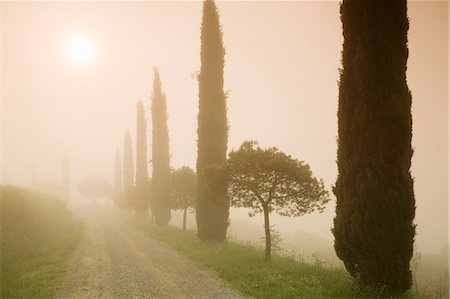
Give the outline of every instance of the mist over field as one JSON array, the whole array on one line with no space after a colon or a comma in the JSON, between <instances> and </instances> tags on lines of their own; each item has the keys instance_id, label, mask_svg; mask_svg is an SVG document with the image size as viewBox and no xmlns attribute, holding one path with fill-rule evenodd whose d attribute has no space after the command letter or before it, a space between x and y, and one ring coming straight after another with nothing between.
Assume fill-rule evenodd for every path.
<instances>
[{"instance_id":1,"label":"mist over field","mask_svg":"<svg viewBox=\"0 0 450 299\"><path fill-rule=\"evenodd\" d=\"M168 143L171 171L186 166L198 170L198 146L203 138L197 124L202 120L198 97L208 93L199 88L202 69L200 51L209 48L201 45L202 1L96 2L37 2L3 1L1 5L1 186L13 185L31 189L64 199L70 210L84 209L94 204L107 210L117 204L117 199L109 195L117 193L117 183L128 170L134 175L138 167L137 156L147 162L143 187L130 196L132 203L148 186L163 185L165 181L152 174L161 172L161 164L154 164L155 140L164 140L164 129L154 122L155 110L167 112ZM277 147L279 151L308 164L314 177L322 180L328 201L322 192L323 212L319 208L298 217L287 217L271 212L270 223L279 234L282 254L310 263L322 262L339 267L344 267L333 247L335 238L331 230L336 213L336 197L333 191L337 178L339 84L344 42L339 1L216 1L224 48L223 93L226 104L225 122L228 126L226 153L239 152L244 141L256 140L261 148ZM412 97L412 146L411 173L414 183L416 233L414 251L421 267L420 285L437 269L448 276L449 205L448 142L450 135L448 128L448 84L449 6L445 1L408 1L409 30L406 81ZM229 210L228 239L264 247L264 216L262 212L251 217L252 209L235 203ZM133 161L128 169L125 161L124 136L129 131ZM195 231L198 227L193 207L187 209L187 229ZM183 209L172 211L171 225L183 227ZM142 102L145 121L137 120L137 101ZM90 182L106 191L90 197ZM146 145L137 145L137 132L144 134ZM96 217L82 211L87 223ZM117 223L105 215L106 223L114 227ZM214 76L210 76L206 85L215 85ZM131 185L140 180L137 173ZM153 246L142 241L142 246Z\"/></svg>"},{"instance_id":2,"label":"mist over field","mask_svg":"<svg viewBox=\"0 0 450 299\"><path fill-rule=\"evenodd\" d=\"M66 155L70 160L73 183L91 172L98 173L112 181L115 149L120 146L126 129L135 132L135 102L141 98L149 114L153 65L158 66L163 77L167 98L172 167L196 165L196 121L198 110L198 92L196 82L191 75L199 70L199 31L202 2L88 3L39 3L3 2L3 25L2 170L3 182L31 186L33 162L38 180L59 182L61 159ZM243 140L255 139L265 146L275 145L295 157L308 162L317 176L323 178L329 191L336 178L336 127L337 83L342 37L337 2L292 2L280 4L269 2L219 2L226 48L225 89L229 91L228 108L230 133L229 149L236 149ZM423 250L438 253L448 240L447 143L447 69L448 13L445 2L410 2L409 9L411 27L409 35L410 56L408 64L408 82L413 95L413 145L415 149L412 165L417 203L417 246ZM332 202L323 214L303 216L308 219L277 219L278 225L298 227L331 240L330 229L334 212ZM87 65L80 65L72 61L67 51L67 43L78 35L92 43L93 58ZM73 185L72 204L80 203L84 200Z\"/></svg>"}]
</instances>

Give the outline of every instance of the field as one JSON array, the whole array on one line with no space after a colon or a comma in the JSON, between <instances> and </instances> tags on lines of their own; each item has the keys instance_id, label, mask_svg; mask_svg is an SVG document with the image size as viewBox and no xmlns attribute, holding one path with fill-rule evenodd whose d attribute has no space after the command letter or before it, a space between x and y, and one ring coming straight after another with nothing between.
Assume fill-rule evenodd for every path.
<instances>
[{"instance_id":1,"label":"field","mask_svg":"<svg viewBox=\"0 0 450 299\"><path fill-rule=\"evenodd\" d=\"M82 224L74 218L63 202L49 196L16 187L5 186L0 188L1 212L1 278L0 282L2 298L45 298L52 297L62 281L66 276L68 262L82 234Z\"/></svg>"}]
</instances>

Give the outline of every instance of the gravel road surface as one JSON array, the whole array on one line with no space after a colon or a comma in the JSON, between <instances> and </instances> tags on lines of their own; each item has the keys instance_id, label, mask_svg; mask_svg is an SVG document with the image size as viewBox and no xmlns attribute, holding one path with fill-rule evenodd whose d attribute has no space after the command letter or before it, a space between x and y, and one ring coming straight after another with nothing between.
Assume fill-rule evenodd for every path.
<instances>
[{"instance_id":1,"label":"gravel road surface","mask_svg":"<svg viewBox=\"0 0 450 299\"><path fill-rule=\"evenodd\" d=\"M216 274L189 260L160 241L149 238L135 228L122 221L110 211L80 209L76 211L85 222L85 228L84 237L71 262L68 277L57 293L56 298L215 298L243 298L237 292L232 290Z\"/></svg>"}]
</instances>

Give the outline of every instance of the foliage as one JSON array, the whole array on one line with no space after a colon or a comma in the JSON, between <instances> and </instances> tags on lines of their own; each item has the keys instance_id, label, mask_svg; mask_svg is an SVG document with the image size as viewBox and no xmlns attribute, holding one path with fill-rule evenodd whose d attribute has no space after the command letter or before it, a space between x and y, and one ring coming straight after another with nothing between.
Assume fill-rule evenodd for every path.
<instances>
[{"instance_id":1,"label":"foliage","mask_svg":"<svg viewBox=\"0 0 450 299\"><path fill-rule=\"evenodd\" d=\"M136 183L134 196L133 207L137 216L144 218L148 216L149 197L149 193L145 191L147 191L148 176L147 167L147 148L146 123L144 107L142 101L138 101L136 106L137 112L137 123L136 130L137 128L136 139Z\"/></svg>"},{"instance_id":2,"label":"foliage","mask_svg":"<svg viewBox=\"0 0 450 299\"><path fill-rule=\"evenodd\" d=\"M124 140L124 144L123 165L123 192L126 192L125 193L130 189L134 187L134 171L133 152L131 138L129 131L127 130Z\"/></svg>"},{"instance_id":3,"label":"foliage","mask_svg":"<svg viewBox=\"0 0 450 299\"><path fill-rule=\"evenodd\" d=\"M159 225L167 225L171 218L170 193L170 166L169 143L169 137L167 121L167 117L166 96L162 89L160 77L158 70L155 67L154 71L154 75L152 99L152 116L153 128L152 159L153 163L152 188L152 212L154 213L156 222Z\"/></svg>"},{"instance_id":4,"label":"foliage","mask_svg":"<svg viewBox=\"0 0 450 299\"><path fill-rule=\"evenodd\" d=\"M78 185L78 191L87 197L93 199L104 198L112 195L113 189L110 183L100 176L95 174L92 174L88 176L81 179Z\"/></svg>"},{"instance_id":5,"label":"foliage","mask_svg":"<svg viewBox=\"0 0 450 299\"><path fill-rule=\"evenodd\" d=\"M226 97L223 87L224 58L225 52L222 39L222 33L219 18L219 14L215 2L211 0L205 0L203 4L203 12L201 28L201 68L198 76L199 84L198 143L197 169L198 179L198 194L196 210L196 216L198 232L198 237L203 240L225 241L229 215L229 200L227 195L226 188L213 189L205 183L203 172L205 168L224 163L226 158L228 135L228 129L226 109Z\"/></svg>"},{"instance_id":6,"label":"foliage","mask_svg":"<svg viewBox=\"0 0 450 299\"><path fill-rule=\"evenodd\" d=\"M184 166L179 169L173 170L171 174L172 199L173 209L183 209L192 207L195 205L196 193L197 177L194 171L190 167Z\"/></svg>"},{"instance_id":7,"label":"foliage","mask_svg":"<svg viewBox=\"0 0 450 299\"><path fill-rule=\"evenodd\" d=\"M74 218L63 202L42 193L38 193L12 186L0 186L0 245L1 253L0 298L49 298L53 297L58 287L65 277L69 260L80 239L82 231L81 223Z\"/></svg>"},{"instance_id":8,"label":"foliage","mask_svg":"<svg viewBox=\"0 0 450 299\"><path fill-rule=\"evenodd\" d=\"M197 177L194 171L190 168L184 165L182 168L172 171L171 175L172 205L174 209L184 209L183 218L183 230L187 229L186 228L186 216L188 208L191 208L195 206L196 195L197 189Z\"/></svg>"},{"instance_id":9,"label":"foliage","mask_svg":"<svg viewBox=\"0 0 450 299\"><path fill-rule=\"evenodd\" d=\"M322 212L326 204L329 200L328 193L324 188L323 181L313 177L309 165L283 153L276 148L261 149L255 141L245 141L237 151L232 151L229 155L225 171L228 175L229 192L232 206L249 208L252 210L251 215L258 213L264 213L265 219L266 245L266 260L270 260L271 254L271 242L269 214L275 212L283 216L299 216L316 211ZM214 185L224 179L212 179ZM211 173L212 178L218 176Z\"/></svg>"},{"instance_id":10,"label":"foliage","mask_svg":"<svg viewBox=\"0 0 450 299\"><path fill-rule=\"evenodd\" d=\"M329 199L322 180L317 180L312 174L309 165L283 153L274 147L266 149L261 149L255 141L245 141L237 151L232 151L227 162L227 171L229 175L229 190L232 206L251 208L254 214L263 212L263 208L267 206L269 212L275 212L283 216L300 216L317 210L321 212Z\"/></svg>"},{"instance_id":11,"label":"foliage","mask_svg":"<svg viewBox=\"0 0 450 299\"><path fill-rule=\"evenodd\" d=\"M415 203L412 178L410 172L412 152L411 141L412 134L411 95L406 82L406 68L408 55L407 40L408 25L406 0L385 2L381 1L344 1L341 7L344 41L342 56L342 67L339 88L338 125L338 176L334 191L337 198L336 215L334 222L335 249L338 256L344 262L346 269L362 283L378 288L387 294L398 294L410 288L412 283L410 263L413 254Z\"/></svg>"}]
</instances>

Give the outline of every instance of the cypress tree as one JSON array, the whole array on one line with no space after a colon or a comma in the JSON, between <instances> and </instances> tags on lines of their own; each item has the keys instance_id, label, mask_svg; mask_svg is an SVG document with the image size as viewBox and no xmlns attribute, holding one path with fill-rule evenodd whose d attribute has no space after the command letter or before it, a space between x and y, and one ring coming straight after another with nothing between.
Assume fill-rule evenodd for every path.
<instances>
[{"instance_id":1,"label":"cypress tree","mask_svg":"<svg viewBox=\"0 0 450 299\"><path fill-rule=\"evenodd\" d=\"M37 175L36 164L34 160L33 159L32 166L32 179L31 186L34 190L37 186Z\"/></svg>"},{"instance_id":2,"label":"cypress tree","mask_svg":"<svg viewBox=\"0 0 450 299\"><path fill-rule=\"evenodd\" d=\"M62 161L62 196L64 201L68 202L70 199L70 177L69 162L67 157L64 157Z\"/></svg>"},{"instance_id":3,"label":"cypress tree","mask_svg":"<svg viewBox=\"0 0 450 299\"><path fill-rule=\"evenodd\" d=\"M121 195L123 186L122 177L122 167L121 162L119 149L117 147L115 158L115 169L114 190L115 196Z\"/></svg>"},{"instance_id":4,"label":"cypress tree","mask_svg":"<svg viewBox=\"0 0 450 299\"><path fill-rule=\"evenodd\" d=\"M133 188L134 186L134 173L133 154L131 138L129 131L127 130L124 141L124 145L123 168L123 192L129 193Z\"/></svg>"},{"instance_id":5,"label":"cypress tree","mask_svg":"<svg viewBox=\"0 0 450 299\"><path fill-rule=\"evenodd\" d=\"M207 185L204 175L205 168L223 164L226 160L226 156L228 136L228 130L226 110L226 97L223 87L224 60L225 52L222 39L222 34L217 7L213 0L204 0L203 5L203 14L201 28L201 67L199 75L199 103L198 126L198 152L197 163L198 185L196 212L198 235L199 239L222 241L226 238L229 214L229 200L227 194L226 185L215 188Z\"/></svg>"},{"instance_id":6,"label":"cypress tree","mask_svg":"<svg viewBox=\"0 0 450 299\"><path fill-rule=\"evenodd\" d=\"M117 207L121 207L123 208L125 203L124 202L123 189L122 168L121 160L120 155L119 148L116 149L115 162L114 184L114 190L113 197L114 205Z\"/></svg>"},{"instance_id":7,"label":"cypress tree","mask_svg":"<svg viewBox=\"0 0 450 299\"><path fill-rule=\"evenodd\" d=\"M171 218L170 191L170 166L169 143L169 137L167 121L166 95L162 90L160 76L158 71L155 67L154 75L151 111L152 109L152 123L153 127L152 138L152 160L153 164L152 185L152 207L157 225L167 225Z\"/></svg>"},{"instance_id":8,"label":"cypress tree","mask_svg":"<svg viewBox=\"0 0 450 299\"><path fill-rule=\"evenodd\" d=\"M136 186L135 211L137 216L146 218L148 215L148 199L147 201L148 194L146 194L147 188L146 188L148 180L147 165L147 151L146 128L146 122L144 108L142 101L138 101L136 106L137 110L137 123L136 130L137 128L136 147Z\"/></svg>"},{"instance_id":9,"label":"cypress tree","mask_svg":"<svg viewBox=\"0 0 450 299\"><path fill-rule=\"evenodd\" d=\"M338 129L338 176L334 190L337 199L336 214L333 231L335 238L335 249L338 256L344 262L346 269L362 283L376 288L387 294L398 294L410 288L412 283L410 267L415 231L413 221L415 213L415 202L410 168L413 151L411 147L412 130L411 95L406 82L406 67L408 55L407 40L408 25L406 0L383 1L379 0L368 1L344 0L341 6L341 16L344 40L342 56L342 67L339 88Z\"/></svg>"}]
</instances>

